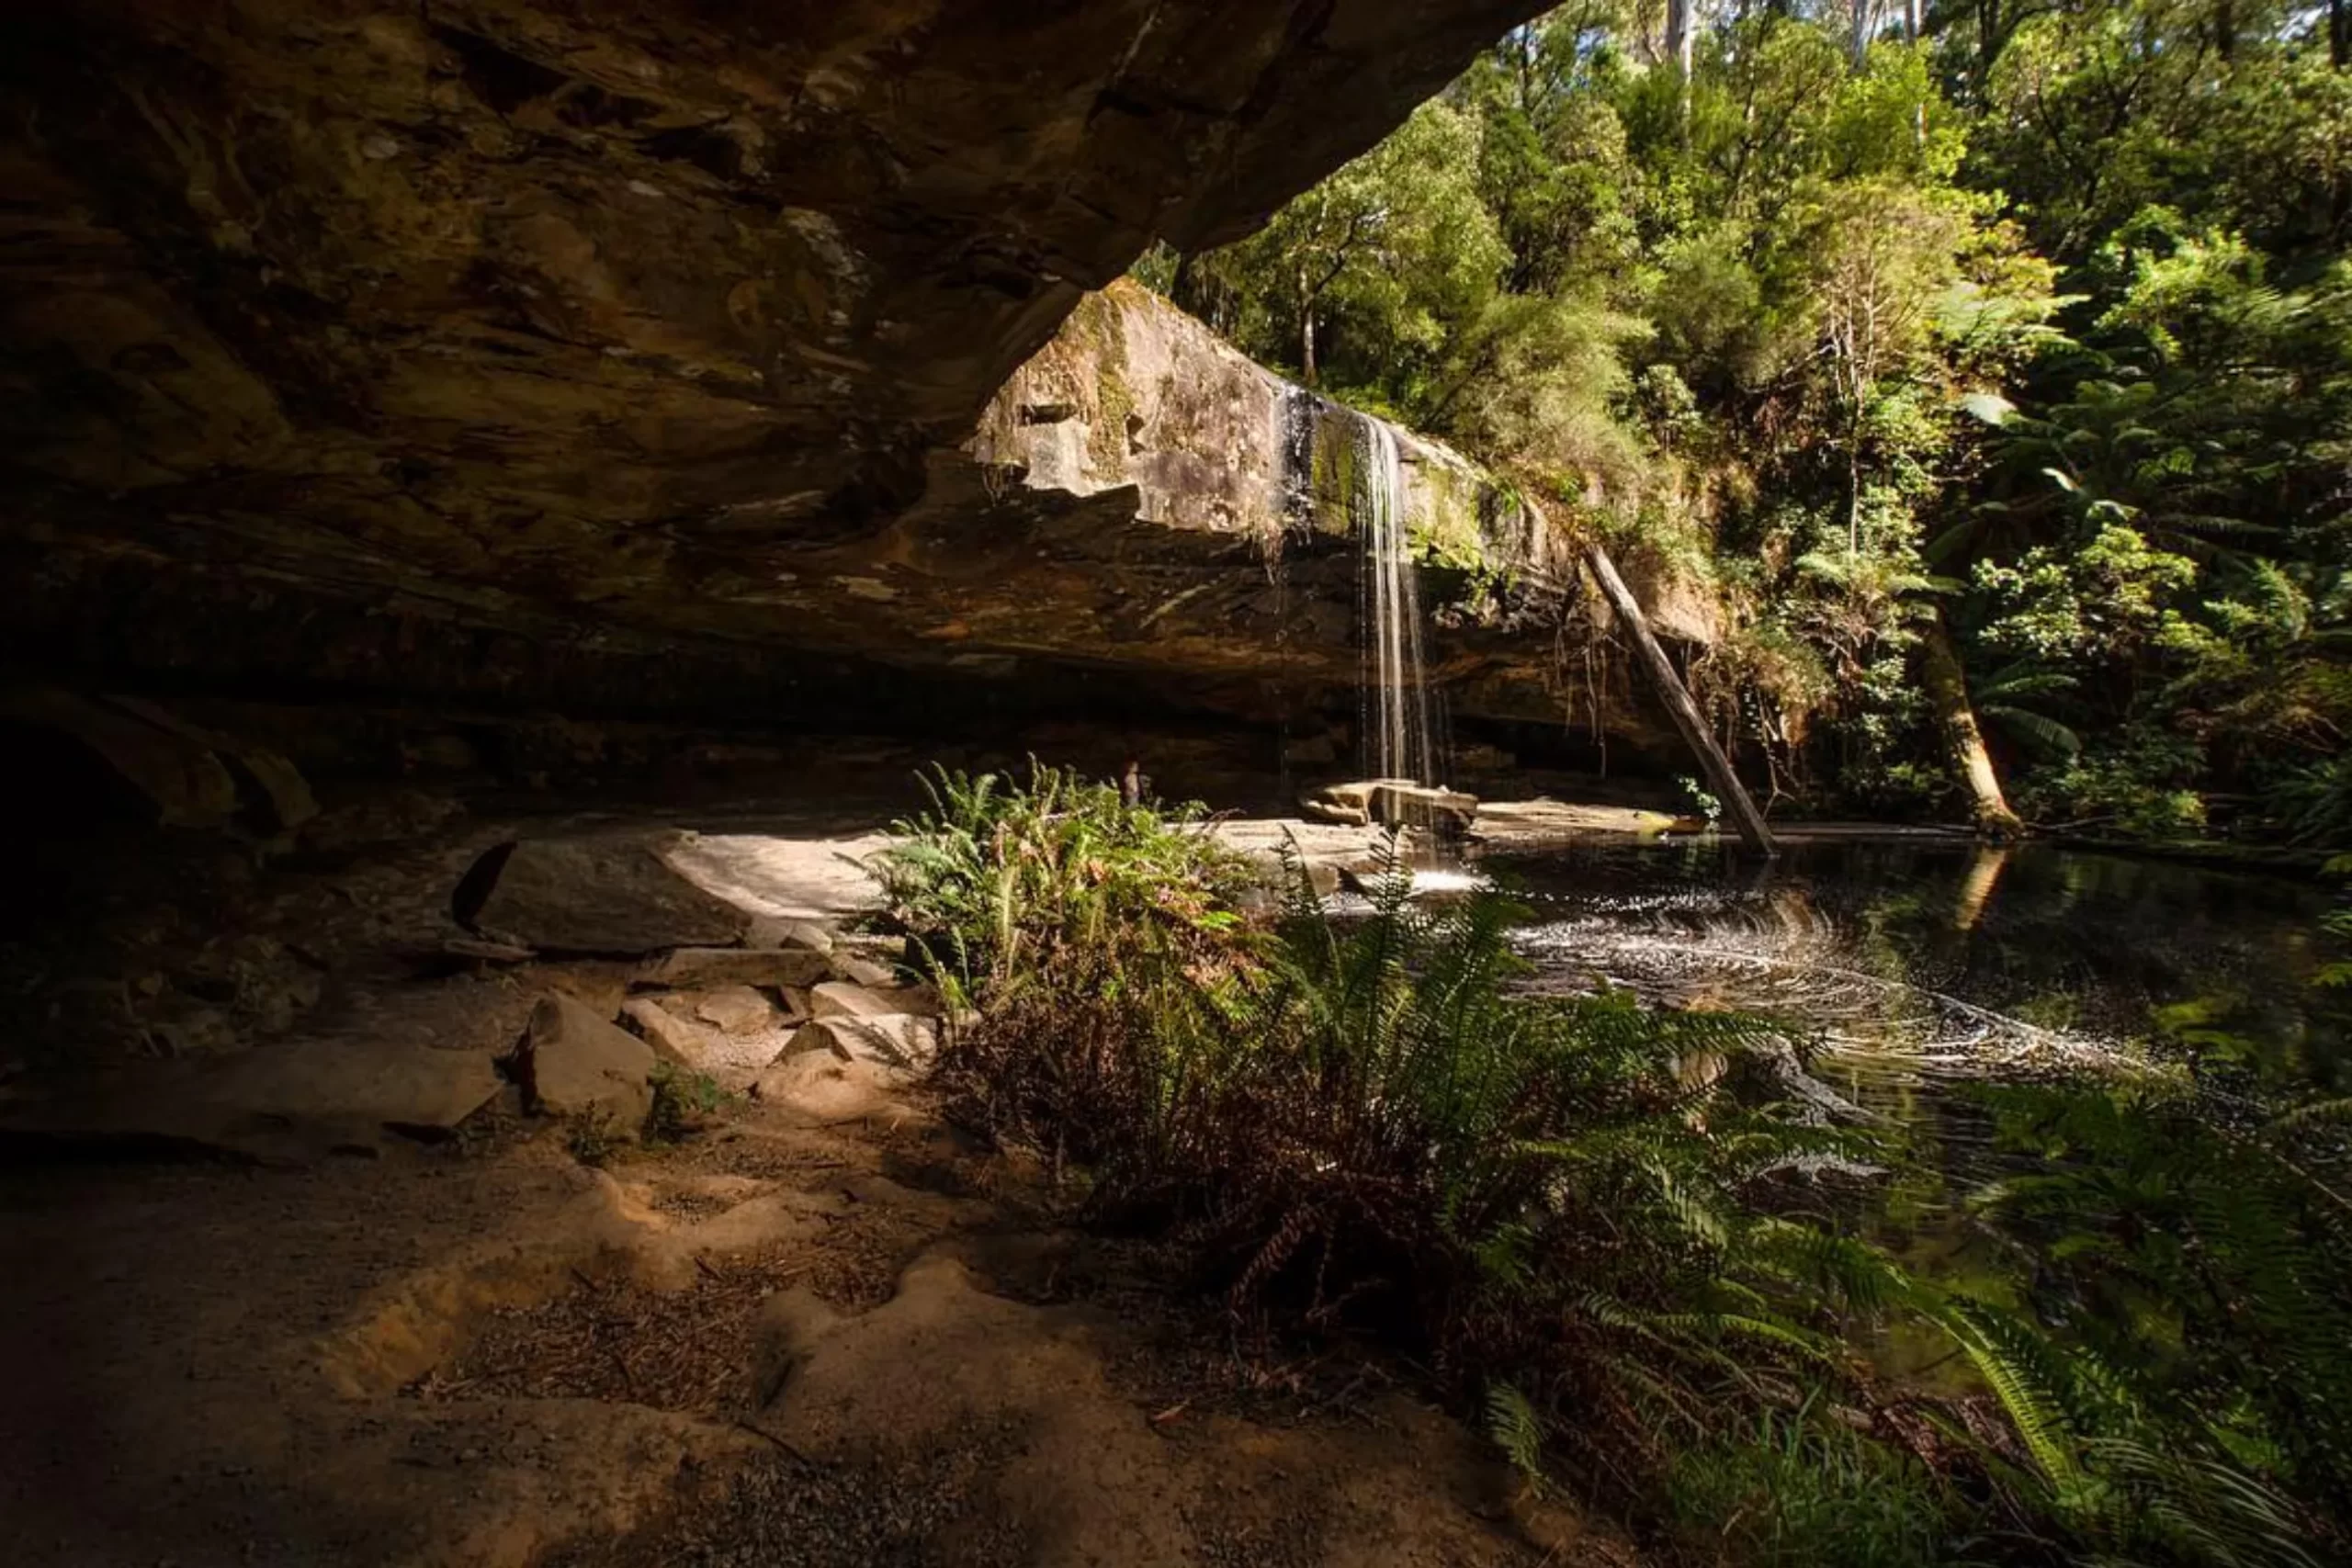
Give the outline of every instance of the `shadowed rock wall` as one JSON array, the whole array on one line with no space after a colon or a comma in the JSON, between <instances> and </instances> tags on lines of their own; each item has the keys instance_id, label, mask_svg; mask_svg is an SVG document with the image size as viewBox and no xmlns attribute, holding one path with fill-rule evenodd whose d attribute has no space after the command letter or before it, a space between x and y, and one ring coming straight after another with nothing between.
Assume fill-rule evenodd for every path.
<instances>
[{"instance_id":1,"label":"shadowed rock wall","mask_svg":"<svg viewBox=\"0 0 2352 1568\"><path fill-rule=\"evenodd\" d=\"M312 623L383 616L624 653L730 662L720 644L921 661L926 649L866 613L876 562L943 551L984 584L999 527L937 472L1009 374L1156 236L1189 244L1243 232L1289 196L1379 137L1533 0L827 0L821 4L594 0L92 0L0 17L0 533L39 575L13 601L90 594L10 631L10 655L45 665L58 643L133 663L140 641L93 634L130 601L169 617L180 583L201 577L193 641L243 603L301 631L251 650L250 674L304 681L355 660L382 636ZM526 685L537 655L476 683Z\"/></svg>"}]
</instances>

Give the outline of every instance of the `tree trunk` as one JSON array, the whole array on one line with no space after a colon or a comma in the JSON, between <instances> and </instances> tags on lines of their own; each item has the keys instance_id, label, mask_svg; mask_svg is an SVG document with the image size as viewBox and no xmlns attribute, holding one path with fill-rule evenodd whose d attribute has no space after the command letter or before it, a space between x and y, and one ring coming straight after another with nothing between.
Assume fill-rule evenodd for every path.
<instances>
[{"instance_id":1,"label":"tree trunk","mask_svg":"<svg viewBox=\"0 0 2352 1568\"><path fill-rule=\"evenodd\" d=\"M1850 0L1850 52L1853 68L1860 73L1866 65L1875 13L1874 0Z\"/></svg>"},{"instance_id":2,"label":"tree trunk","mask_svg":"<svg viewBox=\"0 0 2352 1568\"><path fill-rule=\"evenodd\" d=\"M1630 635L1636 652L1687 744L1696 754L1713 791L1720 796L1738 835L1749 850L1767 856L1778 853L1773 837L1727 756L1716 743L1683 682L1650 628L1645 613L1603 548L1598 543L1589 546L1588 558L1595 578Z\"/></svg>"},{"instance_id":3,"label":"tree trunk","mask_svg":"<svg viewBox=\"0 0 2352 1568\"><path fill-rule=\"evenodd\" d=\"M2352 5L2346 0L2329 0L2329 28L2330 56L2333 69L2344 71L2352 61Z\"/></svg>"},{"instance_id":4,"label":"tree trunk","mask_svg":"<svg viewBox=\"0 0 2352 1568\"><path fill-rule=\"evenodd\" d=\"M1980 107L1986 102L1989 90L1989 79L2002 45L1999 0L1977 0L1978 45L1973 73L1973 84L1975 101Z\"/></svg>"},{"instance_id":5,"label":"tree trunk","mask_svg":"<svg viewBox=\"0 0 2352 1568\"><path fill-rule=\"evenodd\" d=\"M1953 763L1970 795L1975 825L1980 832L2001 840L2022 835L2025 825L2010 808L1970 704L1963 671L1939 608L1922 629L1923 681Z\"/></svg>"},{"instance_id":6,"label":"tree trunk","mask_svg":"<svg viewBox=\"0 0 2352 1568\"><path fill-rule=\"evenodd\" d=\"M1665 43L1667 57L1673 62L1677 74L1676 88L1678 105L1686 120L1690 107L1690 85L1695 51L1694 0L1668 0Z\"/></svg>"}]
</instances>

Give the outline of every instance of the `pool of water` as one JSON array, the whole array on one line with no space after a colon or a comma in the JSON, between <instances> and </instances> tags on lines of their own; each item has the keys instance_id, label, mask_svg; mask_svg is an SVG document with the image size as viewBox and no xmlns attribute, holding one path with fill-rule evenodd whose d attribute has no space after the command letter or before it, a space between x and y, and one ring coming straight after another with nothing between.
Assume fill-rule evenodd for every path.
<instances>
[{"instance_id":1,"label":"pool of water","mask_svg":"<svg viewBox=\"0 0 2352 1568\"><path fill-rule=\"evenodd\" d=\"M1739 1008L1785 1016L1822 1041L1821 1067L1857 1085L2038 1073L2150 1058L2187 1064L2215 1094L2352 1087L2351 999L2311 982L2336 943L2318 931L2327 891L2290 880L2037 845L2010 848L1917 840L1797 842L1777 862L1746 861L1717 843L1595 844L1486 861L1481 868L1529 908L1516 942L1549 987L1619 984L1666 1005Z\"/></svg>"},{"instance_id":2,"label":"pool of water","mask_svg":"<svg viewBox=\"0 0 2352 1568\"><path fill-rule=\"evenodd\" d=\"M1658 1005L1748 1010L1781 1018L1813 1041L1810 1073L1860 1111L1900 1127L1916 1162L1861 1198L1863 1230L1924 1272L1996 1283L2011 1266L1966 1217L1966 1192L2012 1168L1995 1146L1988 1111L1956 1086L2164 1065L2189 1073L2217 1117L2253 1116L2274 1096L2352 1092L2352 993L2314 986L2313 976L2345 944L2320 932L2327 890L2290 880L2038 845L1988 847L1960 840L1792 842L1778 862L1757 863L1713 841L1599 842L1483 860L1478 869L1525 907L1513 942L1532 965L1532 988L1569 993L1621 986ZM1877 1348L1886 1371L1925 1374L1929 1346L1891 1342Z\"/></svg>"}]
</instances>

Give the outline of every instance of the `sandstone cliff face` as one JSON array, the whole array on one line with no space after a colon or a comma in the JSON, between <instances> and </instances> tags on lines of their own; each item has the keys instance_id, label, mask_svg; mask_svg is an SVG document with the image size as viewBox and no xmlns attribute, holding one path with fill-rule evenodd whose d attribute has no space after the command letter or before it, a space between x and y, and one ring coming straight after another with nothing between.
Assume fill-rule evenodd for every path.
<instances>
[{"instance_id":1,"label":"sandstone cliff face","mask_svg":"<svg viewBox=\"0 0 2352 1568\"><path fill-rule=\"evenodd\" d=\"M1238 232L1385 131L1534 0L845 0L762 8L706 0L447 0L402 7L345 0L95 0L85 6L11 8L0 24L0 169L12 198L0 217L0 434L10 453L1 516L17 593L9 652L49 662L62 646L138 664L122 623L195 605L210 620L254 612L248 671L339 682L381 656L381 623L413 626L452 671L498 638L535 645L514 674L599 652L731 661L730 646L919 660L954 627L873 624L877 572L931 559L975 589L989 582L998 537L938 464L970 435L989 398L1077 304L1158 236L1188 244Z\"/></svg>"},{"instance_id":2,"label":"sandstone cliff face","mask_svg":"<svg viewBox=\"0 0 2352 1568\"><path fill-rule=\"evenodd\" d=\"M982 465L1016 468L1029 489L1090 495L1129 485L1137 518L1178 529L1260 536L1272 550L1284 536L1351 536L1359 525L1364 492L1363 457L1368 426L1384 423L1310 392L1254 364L1196 320L1133 283L1122 280L1084 299L1054 340L1018 370L992 400L967 452ZM1420 555L1468 568L1557 571L1562 564L1539 517L1457 452L1410 431L1389 425L1402 459L1405 509Z\"/></svg>"}]
</instances>

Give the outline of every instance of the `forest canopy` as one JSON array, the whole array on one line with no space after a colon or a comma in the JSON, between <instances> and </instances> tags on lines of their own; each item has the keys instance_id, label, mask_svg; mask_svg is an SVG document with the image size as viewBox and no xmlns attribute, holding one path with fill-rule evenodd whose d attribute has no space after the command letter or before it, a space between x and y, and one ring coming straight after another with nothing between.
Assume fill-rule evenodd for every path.
<instances>
[{"instance_id":1,"label":"forest canopy","mask_svg":"<svg viewBox=\"0 0 2352 1568\"><path fill-rule=\"evenodd\" d=\"M1917 7L1696 6L1691 0L1582 0L1512 32L1382 144L1296 200L1250 240L1211 254L1148 256L1138 275L1270 363L1464 446L1610 548L1657 556L1715 591L1733 627L1690 671L1724 738L1778 784L1826 806L1922 815L1970 808L1938 732L1971 706L2019 809L2033 820L2157 837L2219 832L2318 845L2352 840L2352 84L2346 10L2229 0L1975 0Z\"/></svg>"}]
</instances>

